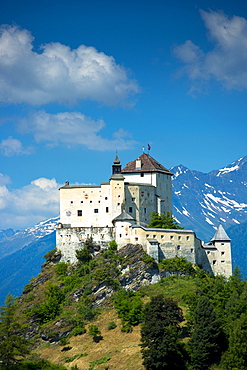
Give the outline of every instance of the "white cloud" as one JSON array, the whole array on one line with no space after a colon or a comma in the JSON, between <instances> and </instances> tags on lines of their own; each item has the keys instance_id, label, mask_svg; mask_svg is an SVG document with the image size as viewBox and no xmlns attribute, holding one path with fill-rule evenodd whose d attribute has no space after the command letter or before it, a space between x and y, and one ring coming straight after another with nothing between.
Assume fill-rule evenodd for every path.
<instances>
[{"instance_id":1,"label":"white cloud","mask_svg":"<svg viewBox=\"0 0 247 370\"><path fill-rule=\"evenodd\" d=\"M184 63L184 67L180 70L180 74L186 74L193 82L191 90L197 90L201 87L200 83L204 83L210 79L214 79L226 89L247 89L247 19L237 16L229 17L221 12L210 11L210 12L201 11L201 15L205 25L209 32L209 38L214 45L210 51L204 52L196 45L191 40L187 40L185 43L174 48L175 56Z\"/></svg>"},{"instance_id":2,"label":"white cloud","mask_svg":"<svg viewBox=\"0 0 247 370\"><path fill-rule=\"evenodd\" d=\"M59 193L58 189L61 185L58 184L55 179L40 178L33 181L29 184L19 189L10 190L6 185L11 181L6 175L0 174L0 207L1 217L0 228L3 229L10 228L21 229L32 226L38 222L58 215L59 213Z\"/></svg>"},{"instance_id":3,"label":"white cloud","mask_svg":"<svg viewBox=\"0 0 247 370\"><path fill-rule=\"evenodd\" d=\"M11 136L6 139L3 139L0 143L0 152L5 156L12 156L16 155L25 154L27 155L32 153L33 151L34 150L30 147L24 148L20 140L12 138Z\"/></svg>"},{"instance_id":4,"label":"white cloud","mask_svg":"<svg viewBox=\"0 0 247 370\"><path fill-rule=\"evenodd\" d=\"M52 145L65 144L69 147L76 145L83 145L88 149L105 151L119 149L123 150L132 148L136 143L134 140L127 138L130 134L121 129L113 134L113 139L107 139L102 137L99 133L105 126L104 120L99 120L95 121L90 117L78 112L68 112L53 114L49 114L43 111L36 111L21 121L18 128L24 133L33 133L36 142L46 142Z\"/></svg>"},{"instance_id":5,"label":"white cloud","mask_svg":"<svg viewBox=\"0 0 247 370\"><path fill-rule=\"evenodd\" d=\"M131 94L136 94L139 90L138 85L134 80L129 78L127 71L125 68L117 64L114 58L96 50L94 47L89 47L81 45L76 49L70 49L70 47L58 43L50 43L42 46L39 54L33 50L33 41L34 39L29 31L15 26L2 26L0 30L0 101L11 103L27 103L33 105L41 105L54 102L65 103L75 103L80 100L88 99L100 102L109 105L113 105L126 101Z\"/></svg>"}]
</instances>

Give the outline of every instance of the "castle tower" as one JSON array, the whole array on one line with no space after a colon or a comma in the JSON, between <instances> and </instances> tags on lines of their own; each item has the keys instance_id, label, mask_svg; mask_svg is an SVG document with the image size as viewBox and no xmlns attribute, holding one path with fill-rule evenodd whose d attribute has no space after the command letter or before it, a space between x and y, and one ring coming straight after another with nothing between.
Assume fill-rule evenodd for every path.
<instances>
[{"instance_id":1,"label":"castle tower","mask_svg":"<svg viewBox=\"0 0 247 370\"><path fill-rule=\"evenodd\" d=\"M228 277L232 275L232 268L231 247L231 239L230 239L222 225L220 223L212 239L211 240L212 245L217 249L218 253L218 258L216 262L216 266L212 266L215 267L219 272L217 273L220 273L227 277Z\"/></svg>"},{"instance_id":2,"label":"castle tower","mask_svg":"<svg viewBox=\"0 0 247 370\"><path fill-rule=\"evenodd\" d=\"M168 213L172 214L172 184L171 179L173 174L166 168L148 154L144 153L133 161L129 162L121 172L124 176L126 183L134 184L138 184L140 190L139 199L139 203L136 208L137 209L137 213L133 215L136 219L138 223L142 222L147 223L149 222L147 215L154 211L161 213ZM140 214L143 210L144 214Z\"/></svg>"}]
</instances>

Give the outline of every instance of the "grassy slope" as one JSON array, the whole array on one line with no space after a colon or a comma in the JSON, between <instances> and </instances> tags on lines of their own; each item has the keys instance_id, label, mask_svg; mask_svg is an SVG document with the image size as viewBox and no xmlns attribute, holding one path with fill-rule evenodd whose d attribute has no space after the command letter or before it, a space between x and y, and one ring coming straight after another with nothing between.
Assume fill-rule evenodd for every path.
<instances>
[{"instance_id":1,"label":"grassy slope","mask_svg":"<svg viewBox=\"0 0 247 370\"><path fill-rule=\"evenodd\" d=\"M78 366L80 370L88 370L90 362L106 356L112 357L107 363L94 366L98 370L103 370L108 365L110 369L129 370L139 370L143 369L140 348L140 326L134 327L133 333L122 333L120 320L117 316L115 309L109 308L102 311L102 312L93 323L98 325L104 339L98 343L94 343L91 336L87 333L71 338L68 345L73 348L66 352L61 352L62 346L56 345L43 345L43 347L36 350L43 358L47 359L53 363L61 364L69 368L74 365ZM148 300L150 296L162 293L167 297L172 297L176 299L186 315L187 307L183 301L183 296L192 292L195 288L195 281L191 278L176 277L166 279L161 283L156 284L142 288L143 294L145 294L143 298L144 302ZM88 355L69 363L65 362L66 357L70 357L83 353L87 353ZM114 321L118 327L112 330L107 330L107 325L110 321Z\"/></svg>"}]
</instances>

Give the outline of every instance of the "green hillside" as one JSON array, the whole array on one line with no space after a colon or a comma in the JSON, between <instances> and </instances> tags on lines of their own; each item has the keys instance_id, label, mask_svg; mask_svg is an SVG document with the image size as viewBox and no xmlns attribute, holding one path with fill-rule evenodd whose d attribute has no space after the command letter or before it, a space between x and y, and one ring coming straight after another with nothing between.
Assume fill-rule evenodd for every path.
<instances>
[{"instance_id":1,"label":"green hillside","mask_svg":"<svg viewBox=\"0 0 247 370\"><path fill-rule=\"evenodd\" d=\"M247 364L245 359L247 328L247 304L246 300L247 288L246 282L242 282L238 270L228 282L221 276L213 277L181 258L167 260L157 265L151 257L145 254L140 246L128 245L117 252L113 242L108 250L100 252L93 258L91 252L92 245L90 241L78 255L78 264L73 266L59 261L59 255L55 250L46 255L47 262L43 265L41 273L26 286L22 295L13 307L15 313L13 320L17 326L12 331L20 337L25 337L31 353L26 357L30 362L21 362L13 368L24 369L48 369L47 364L43 366L41 359L71 370L104 369L175 369L175 359L182 358L178 369L234 369L233 364L237 364L235 368L239 370L246 369ZM143 329L149 325L156 348L163 348L153 357L156 362L161 354L162 367L154 367L154 364L143 366L142 349L141 345L149 338ZM183 317L179 325L173 325L174 309L163 312L155 312L158 306L152 307L153 302L160 302L160 307L177 307ZM0 325L0 337L2 341L0 352L0 361L3 357L5 336L3 332L5 320L6 307L2 307L2 321ZM154 285L149 282L159 274L164 277ZM8 368L1 362L1 369ZM162 328L163 335L156 334ZM153 350L148 352L152 358ZM161 298L165 300L163 305ZM172 368L169 361L173 363Z\"/></svg>"}]
</instances>

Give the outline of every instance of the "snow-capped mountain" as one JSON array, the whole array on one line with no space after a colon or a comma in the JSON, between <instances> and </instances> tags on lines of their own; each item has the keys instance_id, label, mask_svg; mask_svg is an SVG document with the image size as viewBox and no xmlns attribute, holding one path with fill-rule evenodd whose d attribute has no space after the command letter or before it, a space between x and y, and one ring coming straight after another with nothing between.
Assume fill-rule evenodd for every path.
<instances>
[{"instance_id":1,"label":"snow-capped mountain","mask_svg":"<svg viewBox=\"0 0 247 370\"><path fill-rule=\"evenodd\" d=\"M215 228L221 223L226 229L230 226L243 223L247 221L247 156L244 157L221 169L212 171L206 174L198 171L191 170L181 165L171 168L171 172L174 172L173 181L173 214L184 227L194 230L200 239L207 240L213 236Z\"/></svg>"},{"instance_id":2,"label":"snow-capped mountain","mask_svg":"<svg viewBox=\"0 0 247 370\"><path fill-rule=\"evenodd\" d=\"M0 241L0 259L7 255L11 254L18 250L22 249L25 245L26 246L50 234L55 231L57 224L59 221L59 217L55 217L41 222L31 227L24 230L18 232L9 236L5 236L7 230L0 231L0 236L1 234L5 235ZM11 234L11 232L8 233Z\"/></svg>"}]
</instances>

